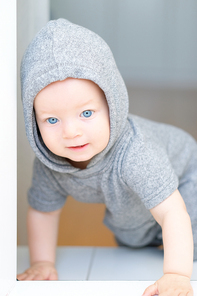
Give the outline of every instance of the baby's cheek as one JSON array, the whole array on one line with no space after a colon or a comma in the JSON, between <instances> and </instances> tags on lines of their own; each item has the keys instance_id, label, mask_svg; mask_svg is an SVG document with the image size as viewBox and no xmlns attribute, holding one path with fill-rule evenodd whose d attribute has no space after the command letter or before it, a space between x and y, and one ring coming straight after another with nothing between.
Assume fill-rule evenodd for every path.
<instances>
[{"instance_id":1,"label":"baby's cheek","mask_svg":"<svg viewBox=\"0 0 197 296\"><path fill-rule=\"evenodd\" d=\"M45 144L49 150L54 149L55 147L55 142L56 142L53 136L53 135L46 133L42 135L44 136L42 137Z\"/></svg>"}]
</instances>

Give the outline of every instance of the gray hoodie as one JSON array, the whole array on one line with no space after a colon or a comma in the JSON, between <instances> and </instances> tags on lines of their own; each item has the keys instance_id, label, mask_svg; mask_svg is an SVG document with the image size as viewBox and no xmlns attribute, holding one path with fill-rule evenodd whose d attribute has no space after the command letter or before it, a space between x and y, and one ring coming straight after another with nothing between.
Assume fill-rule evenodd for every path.
<instances>
[{"instance_id":1,"label":"gray hoodie","mask_svg":"<svg viewBox=\"0 0 197 296\"><path fill-rule=\"evenodd\" d=\"M67 195L71 195L79 201L91 203L103 203L107 206L104 222L114 233L117 239L124 244L136 247L144 246L155 242L162 243L161 228L151 215L149 210L163 201L178 188L184 198L192 223L195 241L197 242L197 145L195 140L184 131L169 125L153 122L128 113L128 94L123 80L118 70L112 54L107 44L96 34L87 29L63 19L48 22L38 33L28 47L23 58L21 68L22 96L27 137L36 155L34 166L32 185L28 194L29 205L40 211L52 211L60 208L64 205ZM100 153L93 157L86 169L82 170L74 167L63 158L53 154L44 144L37 126L33 108L33 101L37 94L46 86L55 81L67 79L67 77L88 79L94 82L104 91L109 108L110 120L110 139L106 148ZM196 260L197 253L195 248Z\"/></svg>"}]
</instances>

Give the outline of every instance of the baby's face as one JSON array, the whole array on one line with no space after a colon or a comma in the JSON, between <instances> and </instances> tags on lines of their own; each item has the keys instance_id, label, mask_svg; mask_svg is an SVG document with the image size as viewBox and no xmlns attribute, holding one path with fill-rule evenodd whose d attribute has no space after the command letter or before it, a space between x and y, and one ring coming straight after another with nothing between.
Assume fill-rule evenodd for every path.
<instances>
[{"instance_id":1,"label":"baby's face","mask_svg":"<svg viewBox=\"0 0 197 296\"><path fill-rule=\"evenodd\" d=\"M108 106L104 93L96 84L89 80L68 78L66 80L54 82L39 92L34 101L34 106L37 122L43 141L50 151L59 156L67 158L73 166L83 168L90 162L91 158L103 150L108 144L110 133L109 113Z\"/></svg>"}]
</instances>

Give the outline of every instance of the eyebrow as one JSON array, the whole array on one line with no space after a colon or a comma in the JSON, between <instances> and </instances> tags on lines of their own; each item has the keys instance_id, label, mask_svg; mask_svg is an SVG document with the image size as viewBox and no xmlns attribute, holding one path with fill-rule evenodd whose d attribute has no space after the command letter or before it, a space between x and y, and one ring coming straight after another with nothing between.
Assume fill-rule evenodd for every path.
<instances>
[{"instance_id":1,"label":"eyebrow","mask_svg":"<svg viewBox=\"0 0 197 296\"><path fill-rule=\"evenodd\" d=\"M80 105L80 107L82 107L92 102L94 100L92 99L91 99L86 102Z\"/></svg>"}]
</instances>

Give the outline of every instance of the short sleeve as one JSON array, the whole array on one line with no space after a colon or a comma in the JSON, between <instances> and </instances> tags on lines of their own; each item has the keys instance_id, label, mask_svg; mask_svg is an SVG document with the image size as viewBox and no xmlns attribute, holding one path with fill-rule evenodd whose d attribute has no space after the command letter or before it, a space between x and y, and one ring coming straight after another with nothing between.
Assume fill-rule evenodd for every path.
<instances>
[{"instance_id":1,"label":"short sleeve","mask_svg":"<svg viewBox=\"0 0 197 296\"><path fill-rule=\"evenodd\" d=\"M47 212L54 211L61 208L64 204L66 200L67 193L63 191L61 187L58 183L58 177L56 172L51 170L43 164L42 164L36 157L34 161L33 172L32 185L28 192L28 202L31 207L39 211Z\"/></svg>"},{"instance_id":2,"label":"short sleeve","mask_svg":"<svg viewBox=\"0 0 197 296\"><path fill-rule=\"evenodd\" d=\"M130 143L129 147L126 152L124 158L122 165L122 177L127 186L133 191L137 194L144 204L147 209L151 209L160 203L172 194L178 187L179 180L171 164L165 148L156 143L146 142L142 143Z\"/></svg>"}]
</instances>

